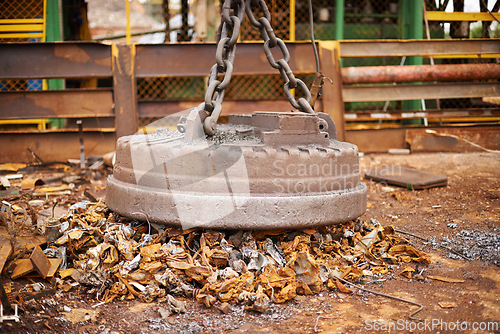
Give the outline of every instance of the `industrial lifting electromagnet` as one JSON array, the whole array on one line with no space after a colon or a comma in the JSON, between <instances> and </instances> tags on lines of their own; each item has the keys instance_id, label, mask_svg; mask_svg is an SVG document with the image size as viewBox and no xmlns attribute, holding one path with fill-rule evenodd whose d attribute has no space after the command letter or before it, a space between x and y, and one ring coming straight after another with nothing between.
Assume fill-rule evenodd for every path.
<instances>
[{"instance_id":1,"label":"industrial lifting electromagnet","mask_svg":"<svg viewBox=\"0 0 500 334\"><path fill-rule=\"evenodd\" d=\"M136 219L188 228L241 229L272 229L303 228L335 224L355 219L366 212L367 188L360 180L358 151L355 145L337 140L335 124L327 113L315 113L312 105L315 99L303 81L295 77L288 64L290 57L285 43L275 35L270 24L270 15L264 0L257 2L264 15L257 20L252 11L252 1L225 0L222 10L222 20L219 29L215 64L210 70L205 101L182 116L176 130L160 129L154 133L122 137L117 140L116 159L113 175L108 178L106 200L108 207L119 214ZM240 25L245 12L253 25L259 28L264 41L264 51L271 66L279 70L285 82L284 86L285 94L295 110L288 112L255 112L250 115L229 115L229 124L216 124L222 110L222 101L231 77ZM270 50L277 46L284 57L276 61ZM300 91L304 97L295 99L293 89Z\"/></svg>"}]
</instances>

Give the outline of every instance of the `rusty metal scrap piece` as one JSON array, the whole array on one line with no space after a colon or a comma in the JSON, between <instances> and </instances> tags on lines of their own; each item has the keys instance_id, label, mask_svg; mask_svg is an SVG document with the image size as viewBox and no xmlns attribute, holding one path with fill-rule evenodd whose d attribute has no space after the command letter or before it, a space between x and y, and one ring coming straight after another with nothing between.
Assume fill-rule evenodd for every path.
<instances>
[{"instance_id":1,"label":"rusty metal scrap piece","mask_svg":"<svg viewBox=\"0 0 500 334\"><path fill-rule=\"evenodd\" d=\"M3 285L3 282L0 278L0 304L4 307L7 314L10 313L11 309L11 304L8 297Z\"/></svg>"},{"instance_id":2,"label":"rusty metal scrap piece","mask_svg":"<svg viewBox=\"0 0 500 334\"><path fill-rule=\"evenodd\" d=\"M433 187L447 186L447 176L400 166L383 166L385 167L371 169L365 172L365 178L371 180L383 183L404 187L413 190L427 189Z\"/></svg>"},{"instance_id":3,"label":"rusty metal scrap piece","mask_svg":"<svg viewBox=\"0 0 500 334\"><path fill-rule=\"evenodd\" d=\"M351 144L337 141L329 135L335 133L324 116L314 114L257 112L250 116L231 116L229 125L220 125L217 133L209 138L192 133L188 139L176 131L160 130L153 134L123 137L118 140L114 173L108 178L106 204L115 212L136 219L179 226L185 229L194 227L224 229L279 229L321 226L353 220L363 214L366 208L366 187L360 180L357 147Z\"/></svg>"},{"instance_id":4,"label":"rusty metal scrap piece","mask_svg":"<svg viewBox=\"0 0 500 334\"><path fill-rule=\"evenodd\" d=\"M166 288L167 292L172 293L176 295L184 295L187 297L191 297L193 294L194 288L192 285L185 282L178 276L172 272L169 268L165 268L164 274L157 274L154 276L156 281Z\"/></svg>"},{"instance_id":5,"label":"rusty metal scrap piece","mask_svg":"<svg viewBox=\"0 0 500 334\"><path fill-rule=\"evenodd\" d=\"M30 257L30 260L33 265L34 269L44 278L46 278L50 270L51 265L49 260L43 252L39 246L36 246L32 253Z\"/></svg>"},{"instance_id":6,"label":"rusty metal scrap piece","mask_svg":"<svg viewBox=\"0 0 500 334\"><path fill-rule=\"evenodd\" d=\"M103 209L102 203L87 203L71 210L72 230L66 232L67 237L60 240L73 253L68 253L69 272L59 272L58 286L66 291L77 285L89 294L104 302L110 302L116 299L138 299L144 302L167 302L163 313L182 312L185 302L175 301L175 296L192 298L208 307L215 306L223 312L231 312L230 304L241 304L247 311L264 312L273 303L283 303L299 295L315 294L326 289L338 290L350 294L350 289L344 285L345 281L361 281L373 279L373 275L386 273L389 265L407 266L406 262L429 263L429 256L406 243L406 239L396 236L394 228L389 226L383 227L372 222L352 221L342 224L297 230L219 231L196 229L184 231L174 228L167 228L161 233ZM101 241L97 246L85 247L69 247L88 237ZM135 241L127 247L119 247L119 243L125 243ZM78 221L76 217L88 217L86 221ZM144 240L140 244L134 240ZM61 220L69 219L63 216Z\"/></svg>"},{"instance_id":7,"label":"rusty metal scrap piece","mask_svg":"<svg viewBox=\"0 0 500 334\"><path fill-rule=\"evenodd\" d=\"M162 299L165 299L166 304L166 308L161 308L158 310L160 314L164 319L168 318L171 314L176 313L186 313L186 302L184 301L179 300L175 299L172 295L168 294Z\"/></svg>"}]
</instances>

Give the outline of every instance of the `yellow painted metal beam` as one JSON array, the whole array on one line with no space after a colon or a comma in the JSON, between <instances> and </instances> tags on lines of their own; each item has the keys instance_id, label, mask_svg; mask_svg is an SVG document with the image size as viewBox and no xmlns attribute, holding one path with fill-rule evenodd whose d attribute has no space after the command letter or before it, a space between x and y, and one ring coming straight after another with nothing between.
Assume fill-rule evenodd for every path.
<instances>
[{"instance_id":1,"label":"yellow painted metal beam","mask_svg":"<svg viewBox=\"0 0 500 334\"><path fill-rule=\"evenodd\" d=\"M130 12L130 5L129 0L125 0L126 12L126 42L129 46L131 43L131 31Z\"/></svg>"},{"instance_id":2,"label":"yellow painted metal beam","mask_svg":"<svg viewBox=\"0 0 500 334\"><path fill-rule=\"evenodd\" d=\"M36 33L8 33L0 34L0 38L43 38L43 34L42 32L38 32Z\"/></svg>"},{"instance_id":3,"label":"yellow painted metal beam","mask_svg":"<svg viewBox=\"0 0 500 334\"><path fill-rule=\"evenodd\" d=\"M0 19L0 25L3 24L37 24L37 23L41 24L45 21L44 20L43 18L34 18L30 19Z\"/></svg>"},{"instance_id":4,"label":"yellow painted metal beam","mask_svg":"<svg viewBox=\"0 0 500 334\"><path fill-rule=\"evenodd\" d=\"M0 126L3 125L36 125L38 130L45 130L47 129L48 119L22 119L18 120L0 120Z\"/></svg>"},{"instance_id":5,"label":"yellow painted metal beam","mask_svg":"<svg viewBox=\"0 0 500 334\"><path fill-rule=\"evenodd\" d=\"M37 24L33 24L31 25L0 25L0 32L23 32L38 31L42 31L43 29L43 25Z\"/></svg>"},{"instance_id":6,"label":"yellow painted metal beam","mask_svg":"<svg viewBox=\"0 0 500 334\"><path fill-rule=\"evenodd\" d=\"M43 33L41 38L42 40L42 42L46 42L47 24L47 0L44 0L43 3L43 28L42 33ZM46 80L44 80L44 87L46 87Z\"/></svg>"},{"instance_id":7,"label":"yellow painted metal beam","mask_svg":"<svg viewBox=\"0 0 500 334\"><path fill-rule=\"evenodd\" d=\"M455 12L451 13L440 11L427 11L427 15L428 21L438 21L442 22L457 21L495 21L500 20L500 13L493 13L485 12L475 13Z\"/></svg>"},{"instance_id":8,"label":"yellow painted metal beam","mask_svg":"<svg viewBox=\"0 0 500 334\"><path fill-rule=\"evenodd\" d=\"M293 42L296 40L295 29L295 24L296 14L295 10L296 2L295 0L290 0L290 25L289 30L290 28L289 36L289 40Z\"/></svg>"},{"instance_id":9,"label":"yellow painted metal beam","mask_svg":"<svg viewBox=\"0 0 500 334\"><path fill-rule=\"evenodd\" d=\"M467 54L452 54L446 55L448 54L441 54L443 55L439 55L431 56L435 59L456 59L465 58L470 59L489 58L487 59L496 58L500 58L500 54L479 54L475 55Z\"/></svg>"}]
</instances>

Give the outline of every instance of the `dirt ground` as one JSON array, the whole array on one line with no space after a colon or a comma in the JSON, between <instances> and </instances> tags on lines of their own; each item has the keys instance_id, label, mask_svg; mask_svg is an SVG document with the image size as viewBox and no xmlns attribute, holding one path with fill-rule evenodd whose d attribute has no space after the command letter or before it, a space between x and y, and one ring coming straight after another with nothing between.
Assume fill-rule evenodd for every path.
<instances>
[{"instance_id":1,"label":"dirt ground","mask_svg":"<svg viewBox=\"0 0 500 334\"><path fill-rule=\"evenodd\" d=\"M20 322L7 321L0 325L0 333L159 333L168 332L191 333L296 333L326 332L331 333L401 332L465 333L500 332L500 210L500 155L489 153L432 153L404 155L371 154L359 158L362 170L373 166L398 165L446 175L448 179L448 186L417 191L365 181L368 187L368 210L361 219L378 221L383 225L393 225L397 230L407 232L433 242L426 242L419 238L406 236L415 247L430 254L432 263L428 265L409 264L425 279L410 279L397 275L399 266L370 283L362 284L363 288L410 300L424 307L415 316L423 321L411 321L408 316L419 308L415 305L376 295L354 288L352 294L330 291L324 291L314 296L297 296L291 301L278 305L274 304L262 314L246 311L234 304L226 315L214 307L209 309L187 298L187 313L162 318L157 310L162 306L158 303L145 304L138 301L114 301L107 305L83 296L76 290L66 292L58 291L51 282L36 278L11 280L6 275L2 282L11 284L12 290L21 289L26 283L44 282L45 292L29 303L28 311L20 314ZM439 245L446 246L456 251L476 246L480 242L485 248L466 253L475 259L466 260ZM439 277L443 280L432 279L428 276Z\"/></svg>"}]
</instances>

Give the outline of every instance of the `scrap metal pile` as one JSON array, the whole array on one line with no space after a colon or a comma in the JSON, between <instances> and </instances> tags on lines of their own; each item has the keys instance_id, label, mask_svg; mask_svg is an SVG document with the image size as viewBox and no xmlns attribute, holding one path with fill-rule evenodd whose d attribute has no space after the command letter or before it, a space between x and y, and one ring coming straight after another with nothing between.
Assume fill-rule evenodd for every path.
<instances>
[{"instance_id":1,"label":"scrap metal pile","mask_svg":"<svg viewBox=\"0 0 500 334\"><path fill-rule=\"evenodd\" d=\"M396 236L393 227L358 220L339 225L328 226L315 229L267 231L221 231L196 229L186 230L132 220L113 213L101 202L94 203L83 201L71 206L67 214L47 222L46 229L53 231L44 250L47 258L62 258L61 264L55 276L56 286L65 291L71 290L86 294L107 303L114 300L137 299L146 302L173 300L172 296L190 297L209 307L221 303L244 304L246 309L261 312L265 311L271 302L282 303L293 298L298 294L311 295L327 289L338 289L343 292L351 291L340 280L373 280L388 272L396 272L400 264L411 262L430 263L429 256L410 245L406 239ZM23 255L18 250L11 258L13 263ZM405 272L408 278L411 273Z\"/></svg>"}]
</instances>

